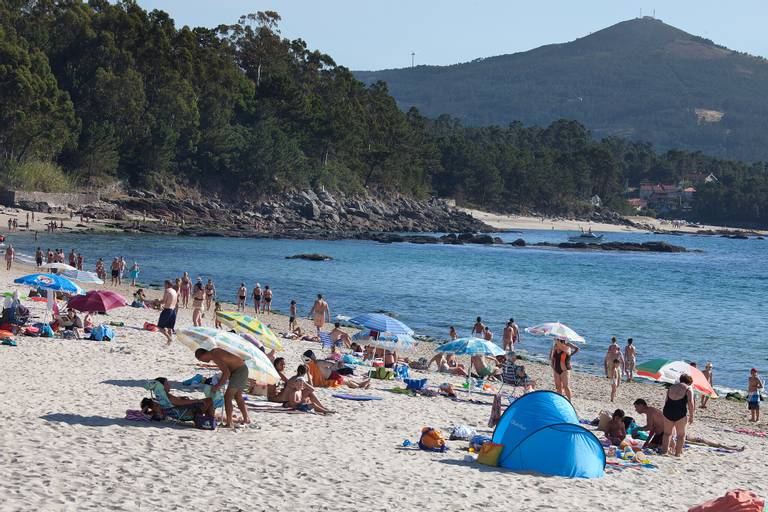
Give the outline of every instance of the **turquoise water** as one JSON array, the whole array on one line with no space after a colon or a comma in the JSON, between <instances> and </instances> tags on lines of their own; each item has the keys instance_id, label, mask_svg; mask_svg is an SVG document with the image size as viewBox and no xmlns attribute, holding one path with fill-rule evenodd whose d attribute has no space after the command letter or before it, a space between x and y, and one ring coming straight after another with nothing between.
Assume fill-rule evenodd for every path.
<instances>
[{"instance_id":1,"label":"turquoise water","mask_svg":"<svg viewBox=\"0 0 768 512\"><path fill-rule=\"evenodd\" d=\"M504 321L512 316L523 327L546 321L563 321L589 340L574 361L584 366L600 365L611 335L617 336L622 346L627 337L635 338L639 362L656 357L714 362L716 385L744 388L750 367L765 365L764 333L768 332L765 297L768 281L768 241L698 236L669 236L617 233L605 235L605 240L638 241L659 240L705 251L701 253L669 254L605 252L593 253L531 248L389 244L361 241L313 241L167 237L139 235L39 235L41 247L78 248L86 256L86 268L93 270L96 258L123 255L130 262L136 259L142 267L141 282L155 284L189 271L192 276L213 277L220 297L232 301L239 282L269 284L274 291L274 308L286 311L291 298L298 301L300 312L306 315L317 292L326 295L333 315L383 310L391 311L421 334L446 338L449 326L455 325L460 335L468 334L476 316L480 315L499 341ZM552 231L501 234L507 242L522 236L527 242L564 241L568 233ZM524 335L523 348L532 353L543 353L550 347L545 339ZM286 256L317 251L335 258L328 262L285 260ZM35 243L28 235L14 235L12 241L23 253L33 253Z\"/></svg>"}]
</instances>

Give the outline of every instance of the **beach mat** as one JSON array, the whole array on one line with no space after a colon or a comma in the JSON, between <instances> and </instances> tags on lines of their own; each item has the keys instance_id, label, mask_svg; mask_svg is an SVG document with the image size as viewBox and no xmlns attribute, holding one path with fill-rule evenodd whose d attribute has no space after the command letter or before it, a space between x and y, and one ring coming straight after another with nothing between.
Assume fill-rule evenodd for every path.
<instances>
[{"instance_id":1,"label":"beach mat","mask_svg":"<svg viewBox=\"0 0 768 512\"><path fill-rule=\"evenodd\" d=\"M255 402L246 401L246 405L249 411L261 413L270 413L293 414L306 414L306 412L284 407L280 404L276 403Z\"/></svg>"},{"instance_id":2,"label":"beach mat","mask_svg":"<svg viewBox=\"0 0 768 512\"><path fill-rule=\"evenodd\" d=\"M381 397L370 395L364 395L342 394L333 394L332 397L346 400L359 401L366 401L383 400L383 398Z\"/></svg>"}]
</instances>

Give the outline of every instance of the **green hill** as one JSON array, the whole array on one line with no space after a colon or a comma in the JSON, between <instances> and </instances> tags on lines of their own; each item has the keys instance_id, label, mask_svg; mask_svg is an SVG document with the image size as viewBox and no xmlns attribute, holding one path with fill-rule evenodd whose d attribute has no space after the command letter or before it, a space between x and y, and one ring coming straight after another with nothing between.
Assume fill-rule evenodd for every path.
<instances>
[{"instance_id":1,"label":"green hill","mask_svg":"<svg viewBox=\"0 0 768 512\"><path fill-rule=\"evenodd\" d=\"M764 100L768 86L768 62L764 59L736 52L647 17L623 22L568 43L547 45L525 52L482 59L451 66L418 66L414 68L355 72L356 77L368 84L384 80L403 111L415 105L428 118L448 113L470 125L483 126L517 121L545 126L558 119L574 119L585 125L598 138L613 135L651 142L660 150L672 148L699 150L711 155L751 161L768 159L768 103Z\"/></svg>"}]
</instances>

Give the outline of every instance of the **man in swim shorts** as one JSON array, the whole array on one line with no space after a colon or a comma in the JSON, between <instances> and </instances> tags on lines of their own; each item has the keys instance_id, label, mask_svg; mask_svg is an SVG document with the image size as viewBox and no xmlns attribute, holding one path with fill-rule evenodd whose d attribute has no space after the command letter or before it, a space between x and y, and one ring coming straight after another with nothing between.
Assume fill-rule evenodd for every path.
<instances>
[{"instance_id":1,"label":"man in swim shorts","mask_svg":"<svg viewBox=\"0 0 768 512\"><path fill-rule=\"evenodd\" d=\"M175 327L176 317L176 306L178 298L177 292L173 287L173 283L169 280L165 280L164 284L165 288L164 294L161 303L161 311L158 323L158 327L167 340L167 345L171 345L173 332Z\"/></svg>"},{"instance_id":2,"label":"man in swim shorts","mask_svg":"<svg viewBox=\"0 0 768 512\"><path fill-rule=\"evenodd\" d=\"M232 403L233 399L237 404L242 416L242 422L246 424L251 423L243 397L243 391L248 389L248 368L243 359L220 348L216 348L210 351L200 348L195 351L195 357L202 362L213 362L221 369L222 373L218 383L211 390L211 396L215 396L216 392L226 383L227 389L224 395L224 401L226 417L225 427L233 427L233 408Z\"/></svg>"},{"instance_id":3,"label":"man in swim shorts","mask_svg":"<svg viewBox=\"0 0 768 512\"><path fill-rule=\"evenodd\" d=\"M647 448L651 447L656 448L661 448L664 432L664 417L662 411L656 408L649 406L645 400L641 398L634 401L634 407L637 413L646 415L646 425L642 427L638 427L636 431L644 431L648 432L648 438L644 443L643 448Z\"/></svg>"}]
</instances>

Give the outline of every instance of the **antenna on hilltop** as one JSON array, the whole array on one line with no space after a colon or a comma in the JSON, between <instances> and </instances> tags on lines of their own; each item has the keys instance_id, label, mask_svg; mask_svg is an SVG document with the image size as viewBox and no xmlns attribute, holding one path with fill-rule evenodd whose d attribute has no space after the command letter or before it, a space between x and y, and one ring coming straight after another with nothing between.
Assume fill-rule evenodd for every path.
<instances>
[{"instance_id":1,"label":"antenna on hilltop","mask_svg":"<svg viewBox=\"0 0 768 512\"><path fill-rule=\"evenodd\" d=\"M652 16L655 20L656 18L656 16L655 9L653 9L653 16Z\"/></svg>"},{"instance_id":2,"label":"antenna on hilltop","mask_svg":"<svg viewBox=\"0 0 768 512\"><path fill-rule=\"evenodd\" d=\"M411 55L412 62L411 65L412 69L415 65L415 52L412 52Z\"/></svg>"},{"instance_id":3,"label":"antenna on hilltop","mask_svg":"<svg viewBox=\"0 0 768 512\"><path fill-rule=\"evenodd\" d=\"M640 18L642 18L642 6L640 9Z\"/></svg>"}]
</instances>

